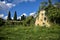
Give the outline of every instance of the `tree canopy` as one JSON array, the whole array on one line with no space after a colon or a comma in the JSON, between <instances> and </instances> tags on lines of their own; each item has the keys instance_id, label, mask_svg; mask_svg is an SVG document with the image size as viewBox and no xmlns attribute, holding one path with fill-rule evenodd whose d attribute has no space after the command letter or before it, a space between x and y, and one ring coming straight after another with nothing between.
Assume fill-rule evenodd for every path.
<instances>
[{"instance_id":1,"label":"tree canopy","mask_svg":"<svg viewBox=\"0 0 60 40\"><path fill-rule=\"evenodd\" d=\"M11 20L11 15L10 11L9 11L7 20Z\"/></svg>"},{"instance_id":2,"label":"tree canopy","mask_svg":"<svg viewBox=\"0 0 60 40\"><path fill-rule=\"evenodd\" d=\"M38 15L39 15L40 10L44 9L43 10L46 10L46 15L51 22L53 22L53 23L59 23L60 24L60 8L57 5L59 4L56 4L56 3L52 4L52 0L48 0L48 2L42 2L38 11ZM56 5L55 4L56 4Z\"/></svg>"},{"instance_id":3,"label":"tree canopy","mask_svg":"<svg viewBox=\"0 0 60 40\"><path fill-rule=\"evenodd\" d=\"M17 14L15 10L14 16L14 20L17 20Z\"/></svg>"}]
</instances>

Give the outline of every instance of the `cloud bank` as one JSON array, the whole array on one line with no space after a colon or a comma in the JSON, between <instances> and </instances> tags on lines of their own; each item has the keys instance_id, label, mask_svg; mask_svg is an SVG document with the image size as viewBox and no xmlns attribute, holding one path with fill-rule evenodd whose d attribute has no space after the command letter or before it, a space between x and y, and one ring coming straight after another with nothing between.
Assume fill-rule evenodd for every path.
<instances>
[{"instance_id":1,"label":"cloud bank","mask_svg":"<svg viewBox=\"0 0 60 40\"><path fill-rule=\"evenodd\" d=\"M8 16L5 16L4 19L7 20Z\"/></svg>"},{"instance_id":2,"label":"cloud bank","mask_svg":"<svg viewBox=\"0 0 60 40\"><path fill-rule=\"evenodd\" d=\"M2 1L2 3L0 0L0 6L3 8L10 8L14 6L16 5L11 3L6 3L6 1Z\"/></svg>"},{"instance_id":3,"label":"cloud bank","mask_svg":"<svg viewBox=\"0 0 60 40\"><path fill-rule=\"evenodd\" d=\"M5 14L0 14L0 18L2 18L4 15Z\"/></svg>"},{"instance_id":4,"label":"cloud bank","mask_svg":"<svg viewBox=\"0 0 60 40\"><path fill-rule=\"evenodd\" d=\"M37 17L36 12L32 12L31 14L30 12L30 16L33 16L35 19L36 15Z\"/></svg>"},{"instance_id":5,"label":"cloud bank","mask_svg":"<svg viewBox=\"0 0 60 40\"><path fill-rule=\"evenodd\" d=\"M2 1L0 0L0 6L4 8L10 8L14 6L19 3L24 2L29 2L27 1L31 2L35 2L37 0L4 0Z\"/></svg>"}]
</instances>

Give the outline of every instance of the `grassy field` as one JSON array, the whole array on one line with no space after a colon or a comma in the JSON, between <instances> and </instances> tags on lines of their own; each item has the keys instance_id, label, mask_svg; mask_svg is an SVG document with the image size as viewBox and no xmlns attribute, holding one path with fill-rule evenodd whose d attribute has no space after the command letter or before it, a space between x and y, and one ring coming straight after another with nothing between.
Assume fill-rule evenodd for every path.
<instances>
[{"instance_id":1,"label":"grassy field","mask_svg":"<svg viewBox=\"0 0 60 40\"><path fill-rule=\"evenodd\" d=\"M7 25L7 26L0 27L0 40L60 40L60 26L56 25L53 25L49 28L37 26L27 26L15 25L16 26L11 25Z\"/></svg>"}]
</instances>

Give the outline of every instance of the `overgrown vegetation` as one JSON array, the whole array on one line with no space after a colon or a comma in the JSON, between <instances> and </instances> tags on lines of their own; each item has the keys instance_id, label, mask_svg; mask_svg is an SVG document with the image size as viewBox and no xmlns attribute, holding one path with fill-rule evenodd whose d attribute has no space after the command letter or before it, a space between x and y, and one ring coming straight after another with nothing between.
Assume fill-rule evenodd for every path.
<instances>
[{"instance_id":1,"label":"overgrown vegetation","mask_svg":"<svg viewBox=\"0 0 60 40\"><path fill-rule=\"evenodd\" d=\"M46 14L50 20L51 22L60 24L60 8L59 8L52 6L49 8L49 6Z\"/></svg>"},{"instance_id":2,"label":"overgrown vegetation","mask_svg":"<svg viewBox=\"0 0 60 40\"><path fill-rule=\"evenodd\" d=\"M14 25L6 25L8 26L3 27L5 26L1 27L0 28L0 38L1 36L3 40L60 40L60 26L56 25L53 25L49 28L37 26L28 26L16 25L12 26Z\"/></svg>"},{"instance_id":3,"label":"overgrown vegetation","mask_svg":"<svg viewBox=\"0 0 60 40\"><path fill-rule=\"evenodd\" d=\"M50 21L51 22L56 24L60 24L60 8L58 6L59 2L58 4L54 3L54 4L50 1L52 0L48 0L48 2L42 2L41 5L42 5L40 9L42 9L46 10L46 15Z\"/></svg>"},{"instance_id":4,"label":"overgrown vegetation","mask_svg":"<svg viewBox=\"0 0 60 40\"><path fill-rule=\"evenodd\" d=\"M0 19L0 26L4 25L5 22L4 21L1 17Z\"/></svg>"},{"instance_id":5,"label":"overgrown vegetation","mask_svg":"<svg viewBox=\"0 0 60 40\"><path fill-rule=\"evenodd\" d=\"M48 28L44 26L43 27L37 26L34 25L36 17L35 19L33 16L29 16L27 17L23 15L24 16L21 16L21 20L19 19L18 21L17 19L17 15L15 10L14 18L15 19L11 20L11 15L9 10L8 19L7 21L6 21L1 18L0 19L0 40L60 40L60 26L57 24L60 24L60 8L56 7L53 6L55 5L52 5L50 0L49 0L48 4L49 2L49 5L45 7L45 2L44 4L43 2L44 6L43 4L45 10L47 11L46 14L50 21L51 23L52 21L51 25L52 26ZM54 24L53 25L53 23L54 23ZM55 25L55 23L56 23L56 24Z\"/></svg>"}]
</instances>

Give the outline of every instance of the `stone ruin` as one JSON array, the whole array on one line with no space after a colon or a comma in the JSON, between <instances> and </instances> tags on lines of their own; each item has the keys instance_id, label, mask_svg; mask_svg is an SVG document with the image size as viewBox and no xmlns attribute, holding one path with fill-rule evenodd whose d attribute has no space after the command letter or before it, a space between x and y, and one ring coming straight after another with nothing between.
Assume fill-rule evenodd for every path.
<instances>
[{"instance_id":1,"label":"stone ruin","mask_svg":"<svg viewBox=\"0 0 60 40\"><path fill-rule=\"evenodd\" d=\"M39 12L37 17L36 18L35 25L38 26L36 25L43 26L50 27L50 25L48 19L45 14L46 11L44 10L40 10L40 12Z\"/></svg>"}]
</instances>

